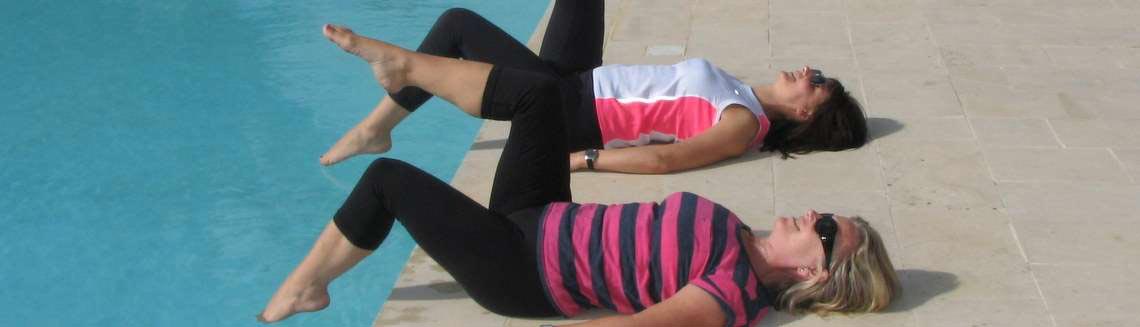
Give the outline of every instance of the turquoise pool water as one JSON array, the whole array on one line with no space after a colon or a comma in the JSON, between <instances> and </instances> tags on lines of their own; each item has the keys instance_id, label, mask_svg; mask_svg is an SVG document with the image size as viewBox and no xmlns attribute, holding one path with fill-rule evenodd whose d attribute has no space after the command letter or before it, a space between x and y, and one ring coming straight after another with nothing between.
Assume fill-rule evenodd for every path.
<instances>
[{"instance_id":1,"label":"turquoise pool water","mask_svg":"<svg viewBox=\"0 0 1140 327\"><path fill-rule=\"evenodd\" d=\"M329 44L319 33L322 22L350 25L358 32L414 48L439 13L454 6L473 8L521 39L528 37L548 2L513 0L502 1L448 0L412 1L132 1L9 1L0 6L0 119L0 223L0 286L0 326L249 326L278 284L299 261L373 156L358 158L329 169L318 166L317 157L370 110L382 95L364 64ZM285 326L368 326L383 303L413 244L399 229L379 251L331 286L332 306L321 313L293 317ZM435 99L395 130L395 148L388 156L409 161L449 181L480 123Z\"/></svg>"}]
</instances>

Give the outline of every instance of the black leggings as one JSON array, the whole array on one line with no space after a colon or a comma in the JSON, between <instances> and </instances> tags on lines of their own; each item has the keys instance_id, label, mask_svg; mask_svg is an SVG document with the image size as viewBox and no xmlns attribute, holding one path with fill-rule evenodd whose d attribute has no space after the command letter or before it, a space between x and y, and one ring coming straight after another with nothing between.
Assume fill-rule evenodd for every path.
<instances>
[{"instance_id":1,"label":"black leggings","mask_svg":"<svg viewBox=\"0 0 1140 327\"><path fill-rule=\"evenodd\" d=\"M417 168L398 160L381 158L371 164L334 217L335 224L353 245L374 251L386 237L395 219L399 219L417 244L450 273L475 301L491 312L508 316L541 317L558 315L546 298L537 268L535 235L541 207L551 202L571 200L562 111L549 109L559 105L557 98L559 91L556 81L543 74L495 66L492 70L484 95L483 118L511 121L511 130L497 169L489 208L484 207L444 182Z\"/></svg>"},{"instance_id":2,"label":"black leggings","mask_svg":"<svg viewBox=\"0 0 1140 327\"><path fill-rule=\"evenodd\" d=\"M600 54L601 1L558 1L554 9L543 50L544 58L548 48L560 54L550 56L544 71L496 63L489 76L483 96L481 112L484 119L511 120L511 129L496 171L488 209L484 207L444 182L404 162L386 158L377 159L367 170L335 216L334 221L339 230L357 247L374 251L385 238L397 218L420 246L459 282L474 300L489 311L506 316L545 317L559 314L546 298L537 267L535 236L543 206L551 202L571 200L565 113L561 108L565 104L567 79L555 77L558 72L594 65L593 61L567 55L562 50L581 48L570 38L551 38L552 30L561 31L567 37L577 37L571 27L575 20L592 13L599 31L597 49ZM468 15L470 11L448 10L433 32L451 15ZM518 44L500 32L509 43ZM406 88L396 95L416 90ZM466 30L471 26L459 26L456 30ZM522 52L531 53L519 45Z\"/></svg>"},{"instance_id":3,"label":"black leggings","mask_svg":"<svg viewBox=\"0 0 1140 327\"><path fill-rule=\"evenodd\" d=\"M418 48L417 52L453 58L460 58L545 74L560 79L559 84L567 134L568 151L577 151L588 148L600 148L602 144L596 114L594 110L591 70L602 64L604 2L599 0L556 1L547 27L540 52L537 56L525 46L498 27L472 11L460 8L449 9L440 16ZM431 98L431 94L417 87L407 87L390 95L397 104L410 111L414 111Z\"/></svg>"}]
</instances>

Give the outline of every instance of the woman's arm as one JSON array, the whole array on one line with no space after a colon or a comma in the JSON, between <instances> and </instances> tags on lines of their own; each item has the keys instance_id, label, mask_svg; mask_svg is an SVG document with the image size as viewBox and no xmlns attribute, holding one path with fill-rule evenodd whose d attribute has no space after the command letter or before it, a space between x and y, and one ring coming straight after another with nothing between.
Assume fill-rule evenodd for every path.
<instances>
[{"instance_id":1,"label":"woman's arm","mask_svg":"<svg viewBox=\"0 0 1140 327\"><path fill-rule=\"evenodd\" d=\"M682 142L605 150L600 150L594 170L631 173L660 174L691 169L708 165L719 161L738 156L746 152L759 127L759 123L752 112L740 105L733 105L725 109L719 122L698 135ZM583 151L570 154L571 171L587 169Z\"/></svg>"},{"instance_id":2,"label":"woman's arm","mask_svg":"<svg viewBox=\"0 0 1140 327\"><path fill-rule=\"evenodd\" d=\"M576 324L569 326L591 327L628 326L724 326L726 317L720 306L712 296L703 290L693 285L689 285L684 287L671 298L652 306L641 312L632 315L612 316Z\"/></svg>"}]
</instances>

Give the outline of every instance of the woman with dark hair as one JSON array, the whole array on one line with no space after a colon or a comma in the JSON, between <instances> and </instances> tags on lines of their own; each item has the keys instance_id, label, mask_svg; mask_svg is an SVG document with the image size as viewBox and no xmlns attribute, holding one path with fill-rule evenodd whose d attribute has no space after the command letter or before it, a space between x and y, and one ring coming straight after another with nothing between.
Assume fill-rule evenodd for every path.
<instances>
[{"instance_id":1,"label":"woman with dark hair","mask_svg":"<svg viewBox=\"0 0 1140 327\"><path fill-rule=\"evenodd\" d=\"M744 154L747 150L779 151L784 158L819 150L834 151L861 147L867 140L867 125L862 110L838 80L824 77L820 71L808 67L792 72L780 72L773 84L749 86L703 59L689 59L673 65L601 65L602 57L604 3L600 0L556 1L538 56L497 27L469 10L451 9L442 14L416 51L421 53L488 63L545 74L559 79L571 170L590 169L635 173L665 173L695 168ZM366 118L348 132L320 158L321 165L331 165L358 154L387 152L393 145L389 134L398 123L433 95L419 88L408 87L391 91Z\"/></svg>"},{"instance_id":2,"label":"woman with dark hair","mask_svg":"<svg viewBox=\"0 0 1140 327\"><path fill-rule=\"evenodd\" d=\"M333 43L367 61L380 85L390 91L412 85L445 99L472 116L511 122L511 129L497 169L488 207L484 207L445 183L406 163L381 157L372 163L305 257L274 294L258 318L262 322L280 321L296 313L321 310L330 304L327 285L378 248L398 219L417 243L452 276L479 305L496 314L528 317L571 316L591 307L605 307L623 314L584 323L599 326L747 326L761 319L771 307L796 312L867 312L884 309L899 291L898 280L879 234L860 218L808 212L801 217L778 219L767 237L756 236L729 209L692 193L674 193L659 203L581 204L571 202L565 124L561 104L563 85L546 74L477 62L416 53L357 35L347 28L326 25L324 33Z\"/></svg>"}]
</instances>

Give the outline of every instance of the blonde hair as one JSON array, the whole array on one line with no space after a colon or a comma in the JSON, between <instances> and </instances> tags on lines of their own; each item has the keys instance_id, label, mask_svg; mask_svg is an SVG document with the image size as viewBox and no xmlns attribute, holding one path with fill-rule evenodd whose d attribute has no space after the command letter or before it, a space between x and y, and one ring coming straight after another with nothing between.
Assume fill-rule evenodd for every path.
<instances>
[{"instance_id":1,"label":"blonde hair","mask_svg":"<svg viewBox=\"0 0 1140 327\"><path fill-rule=\"evenodd\" d=\"M855 313L872 312L884 309L901 291L899 280L880 236L865 220L857 216L850 218L861 234L861 239L856 250L845 258L833 260L828 268L830 274L826 282L806 281L792 284L780 292L775 303L776 308L793 314L812 313L823 315L834 312Z\"/></svg>"}]
</instances>

